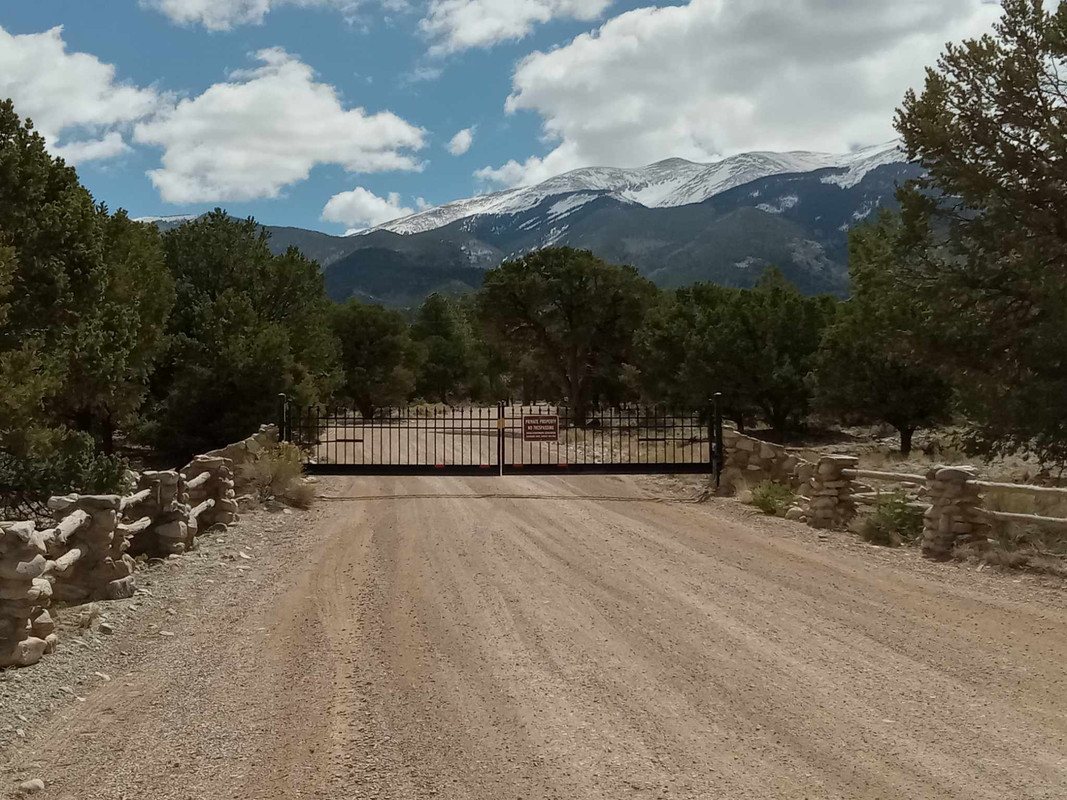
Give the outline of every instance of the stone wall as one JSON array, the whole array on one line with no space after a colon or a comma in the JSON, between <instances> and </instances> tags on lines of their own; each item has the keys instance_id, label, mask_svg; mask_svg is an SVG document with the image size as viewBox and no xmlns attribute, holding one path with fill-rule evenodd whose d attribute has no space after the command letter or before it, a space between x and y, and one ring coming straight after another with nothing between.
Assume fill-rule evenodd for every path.
<instances>
[{"instance_id":1,"label":"stone wall","mask_svg":"<svg viewBox=\"0 0 1067 800\"><path fill-rule=\"evenodd\" d=\"M74 494L54 497L48 502L57 522L54 527L39 530L33 522L0 522L0 667L29 666L54 649L58 642L49 610L53 602L80 603L133 596L135 563L130 554L161 556L179 554L194 548L197 535L210 529L220 530L237 520L237 505L234 496L234 462L248 463L264 448L277 441L278 433L275 426L264 426L254 436L234 445L197 457L180 471L147 471L136 477L136 492L130 496Z\"/></svg>"},{"instance_id":2,"label":"stone wall","mask_svg":"<svg viewBox=\"0 0 1067 800\"><path fill-rule=\"evenodd\" d=\"M1051 526L1067 529L1067 519L1001 512L983 508L983 488L1038 494L1052 494L1067 499L1067 489L1001 484L978 480L973 467L934 466L923 475L858 469L858 457L843 455L821 456L816 463L806 461L787 448L740 434L736 430L724 429L724 468L721 480L721 493L728 493L769 480L789 487L798 495L797 504L788 511L787 518L803 521L816 528L845 528L857 516L859 504L871 504L878 495L871 485L861 483L859 479L869 479L881 485L896 484L909 502L924 509L923 554L928 557L938 559L948 558L957 544L986 539L992 520Z\"/></svg>"},{"instance_id":3,"label":"stone wall","mask_svg":"<svg viewBox=\"0 0 1067 800\"><path fill-rule=\"evenodd\" d=\"M810 478L815 466L796 455L784 446L762 441L729 428L723 428L724 467L720 483L723 493L731 493L746 486L750 487L767 480L778 482L797 491Z\"/></svg>"}]
</instances>

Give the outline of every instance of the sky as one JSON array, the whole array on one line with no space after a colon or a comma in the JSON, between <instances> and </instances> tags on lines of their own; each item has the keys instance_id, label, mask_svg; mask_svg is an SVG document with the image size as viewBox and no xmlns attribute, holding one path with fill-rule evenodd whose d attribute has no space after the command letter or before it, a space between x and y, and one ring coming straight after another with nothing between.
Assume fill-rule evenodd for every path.
<instances>
[{"instance_id":1,"label":"sky","mask_svg":"<svg viewBox=\"0 0 1067 800\"><path fill-rule=\"evenodd\" d=\"M637 167L675 156L703 163L754 150L813 150L841 153L894 138L893 113L908 87L921 88L924 67L934 63L946 44L988 32L1001 13L997 0L701 0L678 5L618 0L0 0L0 98L11 97L20 115L31 118L54 152L73 164L96 199L137 217L197 213L219 206L267 224L305 227L338 234L373 226L422 208L497 189L533 183L585 166Z\"/></svg>"}]
</instances>

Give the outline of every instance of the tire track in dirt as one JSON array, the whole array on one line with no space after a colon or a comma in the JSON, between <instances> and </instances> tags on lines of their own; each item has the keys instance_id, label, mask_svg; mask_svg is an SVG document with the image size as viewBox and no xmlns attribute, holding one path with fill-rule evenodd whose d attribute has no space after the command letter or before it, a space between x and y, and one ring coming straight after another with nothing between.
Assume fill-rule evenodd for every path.
<instances>
[{"instance_id":1,"label":"tire track in dirt","mask_svg":"<svg viewBox=\"0 0 1067 800\"><path fill-rule=\"evenodd\" d=\"M293 563L274 565L271 578L224 637L205 620L184 650L143 664L123 681L97 687L84 703L56 717L19 758L40 765L56 796L193 798L218 796L388 798L939 798L981 800L1067 797L1067 601L1033 597L1009 580L979 586L938 578L902 561L893 565L790 535L778 524L745 520L727 506L658 502L646 480L585 476L572 478L367 478L330 481L330 495L365 499L333 501Z\"/></svg>"}]
</instances>

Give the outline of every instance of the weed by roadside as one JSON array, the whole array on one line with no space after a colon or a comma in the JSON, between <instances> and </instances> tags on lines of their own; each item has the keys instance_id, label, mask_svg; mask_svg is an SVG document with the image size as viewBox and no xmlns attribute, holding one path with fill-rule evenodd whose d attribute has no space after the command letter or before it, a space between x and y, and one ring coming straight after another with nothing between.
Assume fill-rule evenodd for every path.
<instances>
[{"instance_id":1,"label":"weed by roadside","mask_svg":"<svg viewBox=\"0 0 1067 800\"><path fill-rule=\"evenodd\" d=\"M860 520L858 528L860 534L867 542L882 546L895 547L914 542L921 538L923 531L923 511L910 505L910 500L904 492L899 491L879 497L873 511Z\"/></svg>"},{"instance_id":2,"label":"weed by roadside","mask_svg":"<svg viewBox=\"0 0 1067 800\"><path fill-rule=\"evenodd\" d=\"M261 501L275 499L300 508L309 508L316 496L316 486L303 477L303 454L300 448L292 443L282 442L261 451L255 460L238 467L238 481L245 491L251 492Z\"/></svg>"},{"instance_id":3,"label":"weed by roadside","mask_svg":"<svg viewBox=\"0 0 1067 800\"><path fill-rule=\"evenodd\" d=\"M751 498L750 503L769 515L782 516L793 503L794 496L791 490L781 484L771 481L763 481L751 490Z\"/></svg>"}]
</instances>

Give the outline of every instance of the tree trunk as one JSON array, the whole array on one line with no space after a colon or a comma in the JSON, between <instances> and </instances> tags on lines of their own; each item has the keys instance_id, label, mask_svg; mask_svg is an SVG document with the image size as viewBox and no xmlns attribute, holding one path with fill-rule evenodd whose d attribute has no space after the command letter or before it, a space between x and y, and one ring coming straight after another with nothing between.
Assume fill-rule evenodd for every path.
<instances>
[{"instance_id":1,"label":"tree trunk","mask_svg":"<svg viewBox=\"0 0 1067 800\"><path fill-rule=\"evenodd\" d=\"M115 448L114 441L115 428L112 419L112 414L107 412L101 422L101 443L102 451L105 456L113 456Z\"/></svg>"},{"instance_id":2,"label":"tree trunk","mask_svg":"<svg viewBox=\"0 0 1067 800\"><path fill-rule=\"evenodd\" d=\"M906 426L897 428L900 434L901 444L901 453L905 458L909 456L912 450L913 439L913 435L916 429L914 426Z\"/></svg>"}]
</instances>

